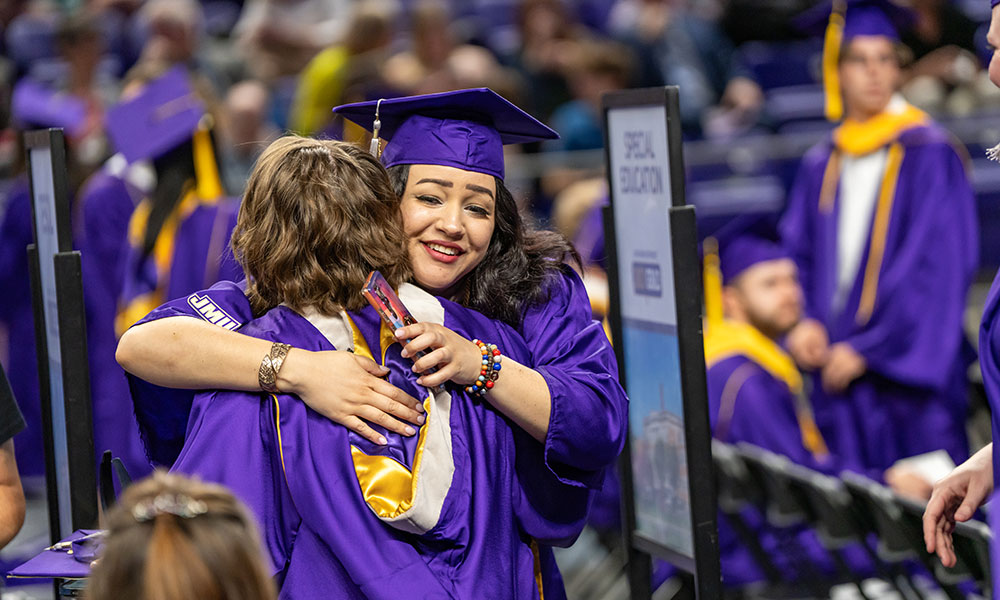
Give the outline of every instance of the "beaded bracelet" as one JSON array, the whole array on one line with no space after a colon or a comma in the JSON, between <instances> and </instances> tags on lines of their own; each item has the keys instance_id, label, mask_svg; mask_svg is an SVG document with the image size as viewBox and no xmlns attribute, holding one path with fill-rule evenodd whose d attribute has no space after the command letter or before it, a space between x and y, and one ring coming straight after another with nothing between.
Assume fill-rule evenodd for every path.
<instances>
[{"instance_id":1,"label":"beaded bracelet","mask_svg":"<svg viewBox=\"0 0 1000 600\"><path fill-rule=\"evenodd\" d=\"M484 396L488 390L493 388L501 370L502 354L495 344L488 344L477 339L472 342L478 346L482 356L482 365L480 374L475 382L471 385L464 388L467 393Z\"/></svg>"}]
</instances>

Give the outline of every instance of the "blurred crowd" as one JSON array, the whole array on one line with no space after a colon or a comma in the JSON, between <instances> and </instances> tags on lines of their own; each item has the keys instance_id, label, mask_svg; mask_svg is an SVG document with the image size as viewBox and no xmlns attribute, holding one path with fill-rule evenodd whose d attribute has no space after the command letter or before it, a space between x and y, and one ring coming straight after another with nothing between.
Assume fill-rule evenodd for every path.
<instances>
[{"instance_id":1,"label":"blurred crowd","mask_svg":"<svg viewBox=\"0 0 1000 600\"><path fill-rule=\"evenodd\" d=\"M600 94L616 89L679 84L685 136L725 140L745 133L781 130L791 101L795 113L822 117L815 102L819 81L819 40L795 24L796 16L813 4L808 0L775 3L750 0L481 0L472 3L441 0L97 0L82 1L9 0L0 14L0 127L0 176L7 180L21 164L15 131L40 124L18 117L14 90L27 80L74 97L86 105L86 119L70 131L74 190L114 152L104 137L104 110L117 100L128 71L149 62L182 64L204 79L217 113L223 178L229 192L237 196L258 151L282 131L352 137L360 136L332 119L331 107L348 102L480 86L491 87L561 133L562 137L542 149L571 151L601 148ZM912 103L933 113L969 114L999 102L984 75L986 15L978 3L920 0L913 3L917 17L903 39L911 54L903 92ZM576 178L553 176L534 188L541 196L535 213L548 218L552 199Z\"/></svg>"}]
</instances>

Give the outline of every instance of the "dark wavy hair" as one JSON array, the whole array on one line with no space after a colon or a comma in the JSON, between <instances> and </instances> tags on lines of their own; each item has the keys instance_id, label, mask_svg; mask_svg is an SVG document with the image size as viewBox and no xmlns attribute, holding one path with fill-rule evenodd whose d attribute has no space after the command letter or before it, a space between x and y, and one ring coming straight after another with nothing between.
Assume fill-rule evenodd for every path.
<instances>
[{"instance_id":1,"label":"dark wavy hair","mask_svg":"<svg viewBox=\"0 0 1000 600\"><path fill-rule=\"evenodd\" d=\"M570 259L579 264L581 259L571 243L559 233L536 228L525 222L510 191L506 187L502 179L494 177L496 185L495 228L483 260L466 277L464 296L461 303L480 312L489 317L501 320L515 327L519 326L528 307L543 303L549 299L549 278L561 274L565 261ZM403 197L409 175L409 165L396 165L388 169L390 181L399 199Z\"/></svg>"},{"instance_id":2,"label":"dark wavy hair","mask_svg":"<svg viewBox=\"0 0 1000 600\"><path fill-rule=\"evenodd\" d=\"M283 302L295 310L311 306L328 315L342 309L357 310L368 304L360 293L371 270L379 270L393 288L409 278L411 273L397 197L381 164L367 152L346 142L291 136L274 141L260 156L249 179L232 239L232 248L247 277L247 291L254 313L258 315Z\"/></svg>"}]
</instances>

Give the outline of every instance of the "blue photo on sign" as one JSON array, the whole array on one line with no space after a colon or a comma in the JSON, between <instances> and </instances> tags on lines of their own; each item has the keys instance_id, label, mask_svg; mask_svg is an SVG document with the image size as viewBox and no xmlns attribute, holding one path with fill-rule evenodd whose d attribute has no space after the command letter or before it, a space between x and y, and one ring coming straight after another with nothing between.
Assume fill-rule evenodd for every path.
<instances>
[{"instance_id":1,"label":"blue photo on sign","mask_svg":"<svg viewBox=\"0 0 1000 600\"><path fill-rule=\"evenodd\" d=\"M636 531L685 556L693 556L689 487L679 364L679 349L676 329L658 324L628 319L623 322L623 344L626 354L627 383L630 395L630 421L631 455L635 505Z\"/></svg>"}]
</instances>

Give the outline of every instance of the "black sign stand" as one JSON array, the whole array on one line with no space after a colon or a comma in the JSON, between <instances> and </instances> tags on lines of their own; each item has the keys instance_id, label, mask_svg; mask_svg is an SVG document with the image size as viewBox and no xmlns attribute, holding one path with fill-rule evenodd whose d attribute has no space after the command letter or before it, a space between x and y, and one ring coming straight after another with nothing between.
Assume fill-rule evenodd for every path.
<instances>
[{"instance_id":1,"label":"black sign stand","mask_svg":"<svg viewBox=\"0 0 1000 600\"><path fill-rule=\"evenodd\" d=\"M72 249L65 149L62 130L50 129L24 133L33 209L32 214L36 243L29 247L33 307L38 358L46 457L46 476L49 511L50 537L53 542L68 536L76 529L96 527L98 521L96 473L80 254ZM58 350L49 347L49 333L57 333ZM53 376L61 378L61 397L54 387ZM44 273L49 266L54 281L47 285ZM51 248L51 254L42 256L40 248ZM68 483L60 477L62 468L68 476ZM60 373L52 373L53 366L58 366Z\"/></svg>"},{"instance_id":2,"label":"black sign stand","mask_svg":"<svg viewBox=\"0 0 1000 600\"><path fill-rule=\"evenodd\" d=\"M608 257L608 277L611 308L609 319L623 384L627 381L626 364L623 347L623 327L621 309L621 283L614 211L615 198L611 156L611 133L608 128L608 111L638 107L662 107L666 115L671 205L668 216L671 242L673 277L672 285L675 295L681 390L683 398L684 425L694 558L685 556L637 531L630 434L618 466L621 479L624 541L628 557L628 574L632 599L645 600L651 598L652 556L662 558L694 576L697 599L712 600L722 597L716 517L717 504L715 495L702 330L702 286L694 207L685 206L684 175L677 87L618 91L603 97L603 107L606 155L605 162L609 178L611 205L604 210L605 246Z\"/></svg>"}]
</instances>

